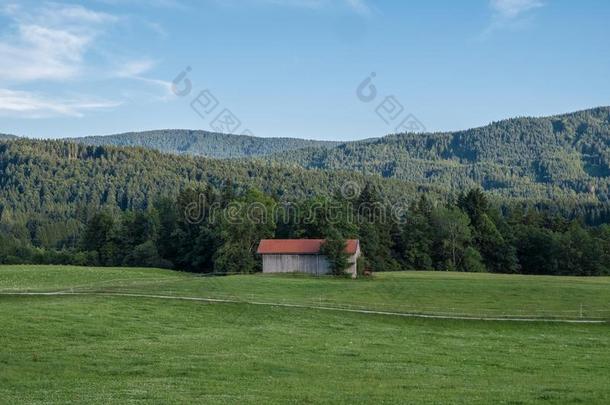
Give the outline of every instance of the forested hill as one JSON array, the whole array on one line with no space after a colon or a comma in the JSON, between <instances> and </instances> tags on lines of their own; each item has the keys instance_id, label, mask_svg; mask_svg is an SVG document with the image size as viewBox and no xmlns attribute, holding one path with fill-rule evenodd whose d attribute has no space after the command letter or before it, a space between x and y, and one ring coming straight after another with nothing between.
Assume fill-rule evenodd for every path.
<instances>
[{"instance_id":1,"label":"forested hill","mask_svg":"<svg viewBox=\"0 0 610 405\"><path fill-rule=\"evenodd\" d=\"M299 168L287 168L271 162L245 162L166 154L142 148L124 148L108 146L90 146L60 141L19 139L0 141L0 236L6 235L44 247L56 248L68 246L82 230L88 217L103 209L115 211L148 209L159 198L174 198L186 188L205 189L210 185L221 189L229 184L237 195L247 189L257 188L278 199L293 202L309 196L329 196L340 192L346 183L358 184L361 189L368 182L374 182L388 200L410 202L414 201L419 193L429 190L397 179L367 178L353 173L310 170Z\"/></svg>"},{"instance_id":2,"label":"forested hill","mask_svg":"<svg viewBox=\"0 0 610 405\"><path fill-rule=\"evenodd\" d=\"M74 139L79 142L92 145L138 146L171 153L219 158L238 158L285 162L306 168L330 170L343 170L398 179L455 191L478 186L497 195L538 200L563 198L607 202L610 196L610 106L567 114L540 118L515 118L493 123L487 126L463 131L425 134L396 134L376 139L343 143L284 138L262 138L185 130L165 130Z\"/></svg>"},{"instance_id":3,"label":"forested hill","mask_svg":"<svg viewBox=\"0 0 610 405\"><path fill-rule=\"evenodd\" d=\"M557 263L544 274L602 274L607 271L606 238L593 240L597 230L585 231L578 225L567 227L569 219L577 218L596 225L608 222L610 206L592 202L588 196L565 194L553 201L531 200L516 204L516 200L493 195L493 206L485 202L485 217L476 223L491 239L476 239L482 230L469 228L470 200L452 195L447 190L379 176L365 176L357 172L307 169L268 162L214 159L166 154L144 148L91 146L63 141L18 139L0 141L0 263L71 263L85 265L105 265L168 266L197 271L251 272L255 269L256 257L252 249L261 238L299 236L324 237L340 218L339 229L365 241L363 248L374 269L422 268L457 269L468 271L516 271L520 262L526 272L541 271L537 263ZM265 217L274 215L273 204L284 201L298 204L297 215L302 219L279 224L272 232L265 222L244 222L221 219L218 224L192 223L186 213L200 215L201 196L205 197L205 208L219 202L224 213L234 215L229 203L242 204L241 218L249 218L242 208L254 209ZM405 214L408 205L410 211L404 219L415 218L403 228L384 221L385 215ZM460 256L446 255L450 240L457 240L453 232L459 232ZM353 219L354 211L348 201L365 204L361 223ZM515 248L542 253L543 259L535 258L531 264L521 250L515 255ZM594 266L585 267L567 258L593 258ZM531 234L534 241L522 247L516 243ZM310 225L310 213L322 216L319 223ZM481 192L470 191L475 201L484 201ZM512 235L522 228L514 223L529 226L517 238ZM513 228L503 219L501 212L508 212ZM498 202L505 203L502 210L496 210ZM393 201L401 204L388 206Z\"/></svg>"},{"instance_id":4,"label":"forested hill","mask_svg":"<svg viewBox=\"0 0 610 405\"><path fill-rule=\"evenodd\" d=\"M18 138L14 135L4 134L0 133L0 140L6 140L15 139Z\"/></svg>"},{"instance_id":5,"label":"forested hill","mask_svg":"<svg viewBox=\"0 0 610 405\"><path fill-rule=\"evenodd\" d=\"M484 127L455 132L424 134L395 134L372 141L346 143L331 149L310 148L269 157L291 162L308 168L352 170L358 172L407 180L422 184L432 184L454 190L463 190L477 185L501 195L534 198L556 198L561 196L588 195L602 201L608 201L610 187L610 107L602 107L594 109L544 118L516 118L494 123Z\"/></svg>"},{"instance_id":6,"label":"forested hill","mask_svg":"<svg viewBox=\"0 0 610 405\"><path fill-rule=\"evenodd\" d=\"M197 130L184 130L172 129L141 132L135 132L104 136L92 136L80 138L74 138L69 140L90 145L136 146L159 150L161 152L218 158L237 158L262 156L310 147L326 149L338 145L340 142L320 141L291 138L264 138L251 136L223 134Z\"/></svg>"}]
</instances>

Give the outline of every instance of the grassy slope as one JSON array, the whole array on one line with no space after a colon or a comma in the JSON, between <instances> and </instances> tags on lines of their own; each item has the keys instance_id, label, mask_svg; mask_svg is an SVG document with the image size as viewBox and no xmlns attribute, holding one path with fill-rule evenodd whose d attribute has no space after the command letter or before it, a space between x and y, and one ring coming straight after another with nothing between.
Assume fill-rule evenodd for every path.
<instances>
[{"instance_id":1,"label":"grassy slope","mask_svg":"<svg viewBox=\"0 0 610 405\"><path fill-rule=\"evenodd\" d=\"M483 316L512 316L574 318L580 317L581 305L584 318L610 319L610 277L589 278L422 272L380 273L372 279L347 280L286 275L265 275L218 277L198 277L191 274L153 269L88 268L53 266L0 266L0 291L56 291L60 290L125 292L243 300L249 301L338 306L405 312Z\"/></svg>"},{"instance_id":2,"label":"grassy slope","mask_svg":"<svg viewBox=\"0 0 610 405\"><path fill-rule=\"evenodd\" d=\"M610 389L606 381L610 371L610 343L607 325L579 325L528 323L427 320L238 304L211 304L142 298L83 296L55 297L0 297L0 403L54 403L77 402L102 403L150 402L157 403L320 403L406 403L609 403ZM229 295L250 284L257 294L269 293L271 299L283 289L286 298L298 291L305 295L313 282L318 290L344 299L359 292L364 300L402 296L405 290L419 299L428 295L440 305L456 299L456 295L444 296L455 288L467 294L467 286L472 285L471 299L487 285L495 293L482 297L481 305L493 295L507 304L513 302L518 288L499 294L511 280L527 290L533 279L505 276L414 274L389 275L374 281L318 280L299 277L234 277L205 279L158 270L92 269L0 266L0 290L55 290L73 286L80 288L115 288L157 291L158 286L176 293L201 294L207 282L219 295L224 287ZM608 279L559 279L539 279L539 301L554 301L558 309L563 297L556 291L587 291L601 303L608 303ZM395 290L381 287L390 282L397 285ZM193 290L181 290L191 284L201 284ZM371 294L377 287L389 293Z\"/></svg>"}]
</instances>

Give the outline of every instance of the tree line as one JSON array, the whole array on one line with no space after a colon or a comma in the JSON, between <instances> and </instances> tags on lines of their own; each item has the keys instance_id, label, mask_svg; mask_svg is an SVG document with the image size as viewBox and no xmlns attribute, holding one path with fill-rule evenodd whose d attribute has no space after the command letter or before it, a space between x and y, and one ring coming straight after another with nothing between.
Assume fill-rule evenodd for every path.
<instances>
[{"instance_id":1,"label":"tree line","mask_svg":"<svg viewBox=\"0 0 610 405\"><path fill-rule=\"evenodd\" d=\"M0 141L0 236L24 248L35 247L51 251L75 248L82 237L86 224L96 212L107 211L117 218L122 211L140 212L149 210L160 200L165 198L176 199L179 193L190 188L210 187L220 189L230 182L236 193L242 194L249 188L255 187L279 200L294 200L327 194L349 181L362 185L367 181L378 185L384 198L394 201L401 198L413 198L419 191L432 192L428 188L392 179L373 178L346 172L330 172L287 167L273 163L213 159L165 154L150 149L106 146L90 146L63 141L19 139Z\"/></svg>"},{"instance_id":2,"label":"tree line","mask_svg":"<svg viewBox=\"0 0 610 405\"><path fill-rule=\"evenodd\" d=\"M351 238L360 239L364 258L363 268L373 271L424 270L592 276L610 274L610 224L588 226L578 219L570 219L552 212L526 208L522 206L502 207L492 203L486 194L477 187L451 201L443 201L424 194L395 216L395 206L385 201L374 184L367 184L357 195L347 197L340 192L327 196L316 196L300 199L289 207L277 197L253 188L243 190L229 183L221 187L189 188L180 191L176 198L159 197L147 208L127 210L104 208L90 215L81 236L72 245L59 250L19 244L13 239L0 235L0 263L43 263L109 266L136 266L172 268L186 271L208 273L253 273L261 270L261 263L255 252L259 241L266 238L324 238L334 242L329 250L341 251L339 241Z\"/></svg>"}]
</instances>

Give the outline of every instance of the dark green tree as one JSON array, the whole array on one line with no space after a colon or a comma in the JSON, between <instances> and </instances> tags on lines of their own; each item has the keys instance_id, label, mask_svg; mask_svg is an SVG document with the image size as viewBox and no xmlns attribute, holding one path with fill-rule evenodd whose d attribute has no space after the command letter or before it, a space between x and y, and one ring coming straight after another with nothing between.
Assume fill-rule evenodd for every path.
<instances>
[{"instance_id":1,"label":"dark green tree","mask_svg":"<svg viewBox=\"0 0 610 405\"><path fill-rule=\"evenodd\" d=\"M321 253L327 258L333 275L338 276L345 275L345 271L350 265L349 260L348 262L349 256L345 251L347 244L346 239L336 230L330 230L321 248Z\"/></svg>"},{"instance_id":2,"label":"dark green tree","mask_svg":"<svg viewBox=\"0 0 610 405\"><path fill-rule=\"evenodd\" d=\"M251 273L260 270L260 264L255 254L257 246L261 239L272 238L275 232L276 225L273 213L276 202L258 190L251 189L239 199L229 204L223 213L220 235L222 243L215 256L215 263L214 268L216 272L225 273Z\"/></svg>"},{"instance_id":3,"label":"dark green tree","mask_svg":"<svg viewBox=\"0 0 610 405\"><path fill-rule=\"evenodd\" d=\"M467 215L455 207L440 207L433 210L431 219L435 232L435 249L437 257L437 265L446 270L456 270L460 271L464 270L463 265L464 255L468 247L472 245L472 234L470 228L470 221Z\"/></svg>"}]
</instances>

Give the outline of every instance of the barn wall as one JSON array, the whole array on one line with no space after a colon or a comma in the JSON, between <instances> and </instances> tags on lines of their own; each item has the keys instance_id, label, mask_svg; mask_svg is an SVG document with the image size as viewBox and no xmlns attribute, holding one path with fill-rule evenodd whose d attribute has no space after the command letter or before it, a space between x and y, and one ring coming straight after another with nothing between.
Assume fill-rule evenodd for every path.
<instances>
[{"instance_id":1,"label":"barn wall","mask_svg":"<svg viewBox=\"0 0 610 405\"><path fill-rule=\"evenodd\" d=\"M350 273L354 279L357 273L357 260L358 256L359 255L356 254L352 255L348 258L348 262L352 264L345 270L346 273Z\"/></svg>"},{"instance_id":2,"label":"barn wall","mask_svg":"<svg viewBox=\"0 0 610 405\"><path fill-rule=\"evenodd\" d=\"M357 261L361 254L361 251L359 246L358 246L355 254L350 256L348 260L349 263L351 263L350 268L349 266L346 270L347 273L351 273L353 278L357 278Z\"/></svg>"},{"instance_id":3,"label":"barn wall","mask_svg":"<svg viewBox=\"0 0 610 405\"><path fill-rule=\"evenodd\" d=\"M327 274L331 273L330 266L327 259L323 255L291 254L262 254L263 268L263 273L289 273L298 272L319 275ZM355 254L349 256L348 261L351 265L346 269L346 273L351 274L353 278L357 278L357 260L361 255L360 247L358 242Z\"/></svg>"},{"instance_id":4,"label":"barn wall","mask_svg":"<svg viewBox=\"0 0 610 405\"><path fill-rule=\"evenodd\" d=\"M321 255L263 255L263 273L287 273L298 272L319 275L329 274L331 272L329 264L325 257ZM356 277L357 270L356 265L357 259L360 255L359 249L356 254L350 256L348 260L352 264L345 272L351 273L353 277Z\"/></svg>"},{"instance_id":5,"label":"barn wall","mask_svg":"<svg viewBox=\"0 0 610 405\"><path fill-rule=\"evenodd\" d=\"M283 273L298 272L321 275L324 274L328 274L330 271L328 262L324 256L318 255L263 255L263 273Z\"/></svg>"}]
</instances>

